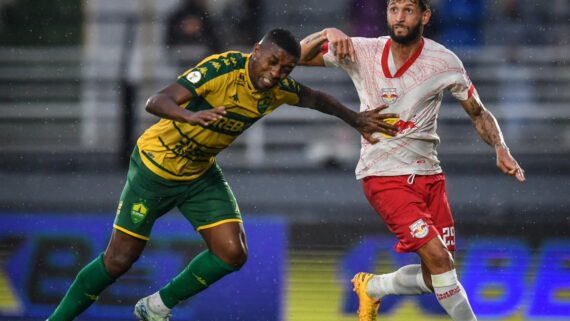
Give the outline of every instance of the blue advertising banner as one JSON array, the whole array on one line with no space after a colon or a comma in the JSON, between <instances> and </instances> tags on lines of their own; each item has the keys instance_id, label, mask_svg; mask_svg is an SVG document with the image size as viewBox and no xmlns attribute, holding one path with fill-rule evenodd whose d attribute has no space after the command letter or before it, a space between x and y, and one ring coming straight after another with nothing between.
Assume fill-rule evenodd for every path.
<instances>
[{"instance_id":1,"label":"blue advertising banner","mask_svg":"<svg viewBox=\"0 0 570 321\"><path fill-rule=\"evenodd\" d=\"M471 307L479 318L504 319L519 316L529 320L549 318L569 320L570 316L570 244L567 239L555 239L545 240L536 253L524 239L512 238L473 237L465 240L461 239L460 259L455 258L460 274L460 279L468 295ZM348 315L358 309L358 298L352 290L352 286L349 281L356 272L363 271L374 271L378 273L386 273L408 264L419 264L416 253L399 254L393 251L394 239L380 236L370 236L365 238L344 254L339 264L339 275L345 286L344 293L343 312ZM405 300L416 300L415 305L421 309L421 315L445 315L445 311L440 306L432 293L418 296L389 296L383 299L379 310L380 314L390 315L395 313ZM377 266L380 260L385 265L379 270Z\"/></svg>"},{"instance_id":2,"label":"blue advertising banner","mask_svg":"<svg viewBox=\"0 0 570 321\"><path fill-rule=\"evenodd\" d=\"M6 252L0 272L0 290L5 298L0 307L0 318L5 320L44 319L53 311L80 269L105 250L112 228L113 215L104 214L3 214L0 229L0 240L3 248ZM173 313L185 319L210 321L219 320L281 320L283 315L284 279L287 250L287 225L285 221L275 217L249 219L245 217L245 226L249 247L249 260L241 270L225 277L203 292L176 307ZM137 300L158 290L183 269L195 255L206 249L201 237L181 215L169 214L157 221L146 249L130 271L102 293L99 300L82 315L82 320L111 320L132 318L132 310Z\"/></svg>"}]
</instances>

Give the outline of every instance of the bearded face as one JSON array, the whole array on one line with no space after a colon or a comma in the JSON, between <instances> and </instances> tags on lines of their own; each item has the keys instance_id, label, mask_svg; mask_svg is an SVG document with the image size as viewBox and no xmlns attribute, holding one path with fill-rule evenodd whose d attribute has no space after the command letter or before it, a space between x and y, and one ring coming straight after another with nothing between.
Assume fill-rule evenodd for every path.
<instances>
[{"instance_id":1,"label":"bearded face","mask_svg":"<svg viewBox=\"0 0 570 321\"><path fill-rule=\"evenodd\" d=\"M400 44L405 45L412 43L418 39L421 35L423 31L421 20L414 25L410 26L406 26L398 23L392 24L388 21L388 28L389 34L392 40Z\"/></svg>"},{"instance_id":2,"label":"bearded face","mask_svg":"<svg viewBox=\"0 0 570 321\"><path fill-rule=\"evenodd\" d=\"M388 31L391 38L394 42L404 45L409 45L419 40L423 33L424 26L428 23L431 16L431 10L427 9L425 11L417 0L393 0L388 3L387 12L387 17Z\"/></svg>"}]
</instances>

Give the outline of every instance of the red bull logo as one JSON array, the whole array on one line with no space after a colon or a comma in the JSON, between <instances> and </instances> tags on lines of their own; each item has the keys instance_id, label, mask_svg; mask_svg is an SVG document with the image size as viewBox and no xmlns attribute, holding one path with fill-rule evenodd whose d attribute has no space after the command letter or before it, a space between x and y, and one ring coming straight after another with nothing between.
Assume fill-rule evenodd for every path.
<instances>
[{"instance_id":1,"label":"red bull logo","mask_svg":"<svg viewBox=\"0 0 570 321\"><path fill-rule=\"evenodd\" d=\"M409 121L398 120L398 121L394 123L394 126L398 127L400 132L410 128L416 128L415 122Z\"/></svg>"},{"instance_id":2,"label":"red bull logo","mask_svg":"<svg viewBox=\"0 0 570 321\"><path fill-rule=\"evenodd\" d=\"M382 96L382 101L386 104L391 105L396 103L399 97L398 93L396 88L382 88L382 93L381 98Z\"/></svg>"},{"instance_id":3,"label":"red bull logo","mask_svg":"<svg viewBox=\"0 0 570 321\"><path fill-rule=\"evenodd\" d=\"M394 126L398 127L399 134L400 132L401 134L404 130L417 127L413 121L406 121L396 118L387 118L383 121ZM384 133L380 133L384 136L389 138L394 136L392 136Z\"/></svg>"},{"instance_id":4,"label":"red bull logo","mask_svg":"<svg viewBox=\"0 0 570 321\"><path fill-rule=\"evenodd\" d=\"M422 220L424 219L420 219L415 222L409 226L410 232L413 237L418 238L423 238L428 235L429 231L429 226Z\"/></svg>"}]
</instances>

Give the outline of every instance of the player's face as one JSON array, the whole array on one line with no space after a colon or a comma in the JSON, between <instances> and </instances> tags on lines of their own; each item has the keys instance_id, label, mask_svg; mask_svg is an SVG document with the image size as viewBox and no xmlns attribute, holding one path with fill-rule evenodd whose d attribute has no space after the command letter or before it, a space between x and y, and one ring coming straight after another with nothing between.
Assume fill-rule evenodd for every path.
<instances>
[{"instance_id":1,"label":"player's face","mask_svg":"<svg viewBox=\"0 0 570 321\"><path fill-rule=\"evenodd\" d=\"M396 42L405 45L410 44L418 40L423 33L423 29L429 20L431 13L430 9L422 12L418 1L410 0L394 0L389 3L387 10L387 14L388 30L391 38Z\"/></svg>"},{"instance_id":2,"label":"player's face","mask_svg":"<svg viewBox=\"0 0 570 321\"><path fill-rule=\"evenodd\" d=\"M295 57L276 45L274 44L271 43L267 44L256 44L250 60L249 73L250 78L253 84L256 89L265 91L275 87L278 83L289 75L296 65L297 61Z\"/></svg>"}]
</instances>

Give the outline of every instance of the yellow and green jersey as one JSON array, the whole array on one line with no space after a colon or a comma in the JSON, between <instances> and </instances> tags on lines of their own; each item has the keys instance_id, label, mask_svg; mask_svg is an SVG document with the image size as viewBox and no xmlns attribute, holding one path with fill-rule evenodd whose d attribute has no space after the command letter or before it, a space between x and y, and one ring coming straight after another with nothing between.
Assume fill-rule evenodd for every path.
<instances>
[{"instance_id":1,"label":"yellow and green jersey","mask_svg":"<svg viewBox=\"0 0 570 321\"><path fill-rule=\"evenodd\" d=\"M300 95L300 85L293 79L289 77L283 80L275 87L268 91L259 91L254 88L248 73L249 54L231 51L217 55L212 55L178 77L177 83L185 87L193 94L194 98L179 106L194 112L224 106L227 112L221 119L207 126L195 125L162 119L143 133L137 144L142 161L151 171L166 179L180 181L193 180L207 171L214 162L214 157L222 150L230 146L235 139L255 122L284 103L294 105L298 103Z\"/></svg>"}]
</instances>

